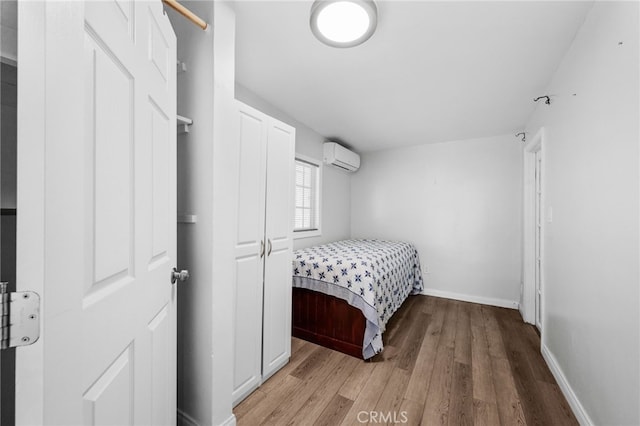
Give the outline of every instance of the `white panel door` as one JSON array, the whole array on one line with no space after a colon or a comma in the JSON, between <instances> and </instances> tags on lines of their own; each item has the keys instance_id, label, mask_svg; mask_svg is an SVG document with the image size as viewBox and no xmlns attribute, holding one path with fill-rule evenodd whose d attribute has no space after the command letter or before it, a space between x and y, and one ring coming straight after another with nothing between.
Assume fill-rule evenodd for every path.
<instances>
[{"instance_id":1,"label":"white panel door","mask_svg":"<svg viewBox=\"0 0 640 426\"><path fill-rule=\"evenodd\" d=\"M37 290L42 296L42 336L35 345L17 349L17 424L171 425L176 423L176 287L170 283L170 273L176 258L176 38L159 1L75 2L21 2L19 6L19 67L18 208L21 213L18 229L17 285L24 290Z\"/></svg>"},{"instance_id":2,"label":"white panel door","mask_svg":"<svg viewBox=\"0 0 640 426\"><path fill-rule=\"evenodd\" d=\"M267 117L262 113L248 106L238 102L238 139L240 158L238 197L238 223L235 252L236 272L236 284L234 290L234 320L233 324L234 346L234 385L232 397L234 406L261 384L262 321L263 285L263 259L265 251L264 239L264 217Z\"/></svg>"},{"instance_id":3,"label":"white panel door","mask_svg":"<svg viewBox=\"0 0 640 426\"><path fill-rule=\"evenodd\" d=\"M267 378L288 361L291 353L291 333L292 253L293 211L295 144L295 129L272 118L268 128L266 190L266 222L265 233L267 240L267 250L265 264L264 287L263 355L263 379Z\"/></svg>"},{"instance_id":4,"label":"white panel door","mask_svg":"<svg viewBox=\"0 0 640 426\"><path fill-rule=\"evenodd\" d=\"M542 226L543 222L542 201L542 153L539 149L535 154L535 211L534 215L535 219L535 305L535 324L539 331L542 331L543 306L542 281Z\"/></svg>"}]
</instances>

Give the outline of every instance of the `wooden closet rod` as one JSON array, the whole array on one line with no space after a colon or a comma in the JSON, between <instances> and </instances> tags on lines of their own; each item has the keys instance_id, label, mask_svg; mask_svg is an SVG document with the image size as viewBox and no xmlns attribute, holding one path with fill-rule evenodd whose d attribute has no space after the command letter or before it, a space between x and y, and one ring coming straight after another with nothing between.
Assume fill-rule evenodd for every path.
<instances>
[{"instance_id":1,"label":"wooden closet rod","mask_svg":"<svg viewBox=\"0 0 640 426\"><path fill-rule=\"evenodd\" d=\"M205 21L181 4L176 0L162 0L164 3L182 15L190 21L199 27L203 30L207 29L208 25Z\"/></svg>"}]
</instances>

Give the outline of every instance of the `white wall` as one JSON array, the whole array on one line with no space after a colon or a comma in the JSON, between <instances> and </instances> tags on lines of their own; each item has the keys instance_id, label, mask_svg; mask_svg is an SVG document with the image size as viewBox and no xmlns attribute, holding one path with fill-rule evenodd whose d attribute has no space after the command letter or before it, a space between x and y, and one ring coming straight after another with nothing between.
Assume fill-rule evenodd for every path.
<instances>
[{"instance_id":1,"label":"white wall","mask_svg":"<svg viewBox=\"0 0 640 426\"><path fill-rule=\"evenodd\" d=\"M573 401L581 420L595 424L640 425L639 403L640 399L639 342L640 320L639 281L639 100L639 8L637 2L596 2L546 91L556 95L551 106L539 105L526 128L532 135L542 126L546 128L545 153L546 168L545 185L547 206L552 207L552 222L545 225L545 287L546 313L544 317L543 342L548 352L548 358L575 397Z\"/></svg>"},{"instance_id":2,"label":"white wall","mask_svg":"<svg viewBox=\"0 0 640 426\"><path fill-rule=\"evenodd\" d=\"M232 305L235 276L233 257L237 211L237 197L238 155L233 126L234 79L235 17L232 8L225 2L184 1L185 5L209 23L208 31L203 31L173 11L168 12L178 40L178 59L187 64L187 72L178 74L178 113L194 120L190 133L178 136L178 213L197 215L196 224L178 224L178 269L189 269L192 278L178 286L178 407L179 411L178 424L216 425L233 423L231 394L232 390Z\"/></svg>"},{"instance_id":3,"label":"white wall","mask_svg":"<svg viewBox=\"0 0 640 426\"><path fill-rule=\"evenodd\" d=\"M372 237L410 241L417 247L421 260L427 293L437 295L512 307L516 306L520 291L521 213L521 141L510 135L371 152L363 155L361 169L352 177L352 237Z\"/></svg>"},{"instance_id":4,"label":"white wall","mask_svg":"<svg viewBox=\"0 0 640 426\"><path fill-rule=\"evenodd\" d=\"M350 180L351 174L323 164L322 201L321 224L322 236L315 237L294 239L294 249L297 249L349 238L350 234L350 218L351 212L350 199L351 193ZM316 132L273 106L256 95L240 84L236 84L236 98L241 101L271 116L296 128L296 153L307 156L322 162L323 156L323 149L322 145L326 139Z\"/></svg>"}]
</instances>

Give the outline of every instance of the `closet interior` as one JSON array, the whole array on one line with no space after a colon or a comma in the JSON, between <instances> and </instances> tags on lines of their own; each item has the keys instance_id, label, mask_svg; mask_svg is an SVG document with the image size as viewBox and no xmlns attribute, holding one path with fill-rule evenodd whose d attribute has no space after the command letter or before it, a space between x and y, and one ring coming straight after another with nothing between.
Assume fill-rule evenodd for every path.
<instances>
[{"instance_id":1,"label":"closet interior","mask_svg":"<svg viewBox=\"0 0 640 426\"><path fill-rule=\"evenodd\" d=\"M222 424L233 420L232 407L289 361L291 350L291 277L293 190L295 143L295 129L237 101L235 97L235 17L232 8L224 2L179 2L208 25L195 25L181 15L165 7L177 37L177 146L178 266L190 271L190 279L178 288L178 417L181 424Z\"/></svg>"}]
</instances>

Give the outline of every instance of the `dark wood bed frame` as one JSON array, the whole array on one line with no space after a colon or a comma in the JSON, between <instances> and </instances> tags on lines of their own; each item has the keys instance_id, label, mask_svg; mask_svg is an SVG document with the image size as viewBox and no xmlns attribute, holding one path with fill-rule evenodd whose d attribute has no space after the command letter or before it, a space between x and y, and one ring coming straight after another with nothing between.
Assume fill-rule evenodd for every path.
<instances>
[{"instance_id":1,"label":"dark wood bed frame","mask_svg":"<svg viewBox=\"0 0 640 426\"><path fill-rule=\"evenodd\" d=\"M360 310L350 305L344 300L315 291L294 287L292 301L292 332L293 336L358 358L363 359L362 348L366 323L366 319Z\"/></svg>"}]
</instances>

